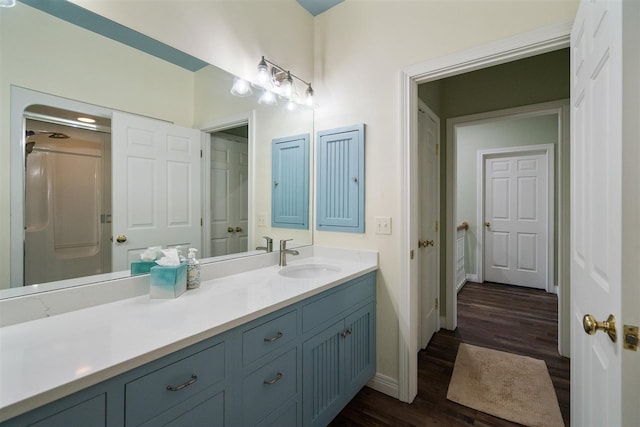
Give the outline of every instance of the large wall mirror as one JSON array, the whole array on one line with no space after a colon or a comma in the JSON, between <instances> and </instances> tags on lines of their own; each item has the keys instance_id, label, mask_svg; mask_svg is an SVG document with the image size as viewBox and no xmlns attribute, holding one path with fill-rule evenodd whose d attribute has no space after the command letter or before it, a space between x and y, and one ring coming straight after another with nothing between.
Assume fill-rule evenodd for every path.
<instances>
[{"instance_id":1,"label":"large wall mirror","mask_svg":"<svg viewBox=\"0 0 640 427\"><path fill-rule=\"evenodd\" d=\"M11 232L0 243L11 247L4 253L11 253L11 272L0 281L0 298L128 276L128 263L149 245L186 245L198 247L203 262L264 253L264 235L277 239L293 239L292 245L312 245L312 224L306 229L271 228L271 152L273 139L308 133L313 144L313 109L299 105L293 110L284 105L260 105L257 93L240 98L229 93L236 77L211 64L177 65L80 27L20 2L13 8L0 11L2 62L0 71L3 109L2 128L9 129L10 163L11 184L1 192L11 195ZM146 136L163 134L177 151L191 152L192 158L184 160L178 155L169 155L175 167L166 169L159 179L145 153L124 148L144 144ZM136 206L159 201L152 188L171 188L158 207L171 218L164 224L167 234L186 224L197 234L181 231L169 239L156 228L138 241L132 223L140 229L154 221ZM88 125L76 120L81 116L98 121ZM85 258L84 263L68 267L74 258Z\"/></svg>"}]
</instances>

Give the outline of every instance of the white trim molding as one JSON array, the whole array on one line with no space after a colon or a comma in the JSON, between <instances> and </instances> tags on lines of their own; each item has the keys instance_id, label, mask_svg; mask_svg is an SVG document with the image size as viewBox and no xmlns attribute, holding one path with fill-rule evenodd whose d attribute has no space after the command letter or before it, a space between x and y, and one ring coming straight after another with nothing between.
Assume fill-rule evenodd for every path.
<instances>
[{"instance_id":1,"label":"white trim molding","mask_svg":"<svg viewBox=\"0 0 640 427\"><path fill-rule=\"evenodd\" d=\"M397 399L398 399L398 381L391 377L378 373L376 373L374 377L367 383L367 386L375 390Z\"/></svg>"},{"instance_id":2,"label":"white trim molding","mask_svg":"<svg viewBox=\"0 0 640 427\"><path fill-rule=\"evenodd\" d=\"M413 65L400 71L400 136L399 153L401 177L399 190L401 206L399 218L400 248L400 265L398 299L399 327L399 348L398 397L401 401L411 403L417 394L417 329L417 291L418 283L416 266L411 261L410 252L416 249L417 224L412 215L411 199L415 191L417 175L412 164L412 155L416 149L417 141L417 88L418 84L440 79L568 47L572 21L545 27L473 48ZM447 293L446 308L446 317L443 326L449 329L455 329L456 325L457 310L453 303L455 296ZM447 259L446 270L446 281L451 284L454 279L454 270L453 259ZM446 253L451 254L454 249L452 239L447 239ZM447 197L447 208L453 208L454 201ZM453 183L447 182L447 194L450 194ZM453 167L450 163L453 159L448 159L447 168Z\"/></svg>"}]
</instances>

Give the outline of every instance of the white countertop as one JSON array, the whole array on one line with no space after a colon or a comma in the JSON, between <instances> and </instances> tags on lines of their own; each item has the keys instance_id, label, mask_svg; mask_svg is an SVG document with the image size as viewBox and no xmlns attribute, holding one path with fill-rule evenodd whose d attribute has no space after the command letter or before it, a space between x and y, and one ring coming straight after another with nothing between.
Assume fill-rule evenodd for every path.
<instances>
[{"instance_id":1,"label":"white countertop","mask_svg":"<svg viewBox=\"0 0 640 427\"><path fill-rule=\"evenodd\" d=\"M313 252L313 256L306 258L289 257L289 265L314 262L335 265L341 270L328 274L319 279L291 279L278 274L280 267L270 266L203 282L200 288L186 292L176 299L150 299L148 295L131 298L0 328L0 422L18 415L144 364L331 288L363 274L377 269L377 253L324 248Z\"/></svg>"}]
</instances>

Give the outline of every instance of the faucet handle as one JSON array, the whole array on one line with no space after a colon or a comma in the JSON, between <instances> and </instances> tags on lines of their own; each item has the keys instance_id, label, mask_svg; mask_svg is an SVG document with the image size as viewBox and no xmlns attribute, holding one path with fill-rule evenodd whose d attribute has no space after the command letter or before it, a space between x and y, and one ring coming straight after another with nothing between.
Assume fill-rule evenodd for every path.
<instances>
[{"instance_id":1,"label":"faucet handle","mask_svg":"<svg viewBox=\"0 0 640 427\"><path fill-rule=\"evenodd\" d=\"M281 251L286 249L286 242L293 240L292 238L288 239L281 239L280 242L280 249Z\"/></svg>"},{"instance_id":2,"label":"faucet handle","mask_svg":"<svg viewBox=\"0 0 640 427\"><path fill-rule=\"evenodd\" d=\"M271 242L274 240L270 237L268 236L264 236L261 238L266 239L267 242Z\"/></svg>"}]
</instances>

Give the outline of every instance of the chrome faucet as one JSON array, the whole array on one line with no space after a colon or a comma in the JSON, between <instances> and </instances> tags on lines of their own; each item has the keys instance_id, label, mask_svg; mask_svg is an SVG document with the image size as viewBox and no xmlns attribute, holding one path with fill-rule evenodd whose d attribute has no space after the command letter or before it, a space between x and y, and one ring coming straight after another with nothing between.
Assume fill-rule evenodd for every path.
<instances>
[{"instance_id":1,"label":"chrome faucet","mask_svg":"<svg viewBox=\"0 0 640 427\"><path fill-rule=\"evenodd\" d=\"M273 252L273 239L267 236L263 236L263 237L266 241L266 246L260 246L256 247L256 250L264 250L268 253Z\"/></svg>"},{"instance_id":2,"label":"chrome faucet","mask_svg":"<svg viewBox=\"0 0 640 427\"><path fill-rule=\"evenodd\" d=\"M295 255L299 255L299 252L296 250L286 249L286 242L291 240L293 239L287 239L285 240L280 240L280 253L279 266L283 267L287 265L286 260L286 255L288 254Z\"/></svg>"}]
</instances>

